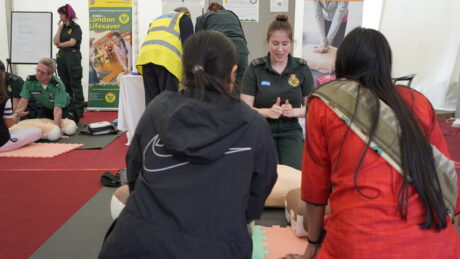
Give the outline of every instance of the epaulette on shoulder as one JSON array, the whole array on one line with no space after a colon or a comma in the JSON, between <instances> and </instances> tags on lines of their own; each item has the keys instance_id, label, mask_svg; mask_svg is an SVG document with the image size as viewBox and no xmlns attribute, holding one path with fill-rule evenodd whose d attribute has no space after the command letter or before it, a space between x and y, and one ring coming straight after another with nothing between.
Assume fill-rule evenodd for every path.
<instances>
[{"instance_id":1,"label":"epaulette on shoulder","mask_svg":"<svg viewBox=\"0 0 460 259\"><path fill-rule=\"evenodd\" d=\"M301 58L299 58L298 61L300 64L308 65L307 61L305 59Z\"/></svg>"},{"instance_id":2,"label":"epaulette on shoulder","mask_svg":"<svg viewBox=\"0 0 460 259\"><path fill-rule=\"evenodd\" d=\"M77 22L72 22L70 26L73 28L79 28L80 27L79 24L75 23Z\"/></svg>"},{"instance_id":3,"label":"epaulette on shoulder","mask_svg":"<svg viewBox=\"0 0 460 259\"><path fill-rule=\"evenodd\" d=\"M267 58L265 57L260 57L262 58L257 58L252 60L251 63L251 64L255 66L258 65L265 64L267 62Z\"/></svg>"},{"instance_id":4,"label":"epaulette on shoulder","mask_svg":"<svg viewBox=\"0 0 460 259\"><path fill-rule=\"evenodd\" d=\"M56 87L59 87L61 83L57 80L53 78L50 80L50 83Z\"/></svg>"},{"instance_id":5,"label":"epaulette on shoulder","mask_svg":"<svg viewBox=\"0 0 460 259\"><path fill-rule=\"evenodd\" d=\"M27 81L37 81L36 75L30 75L27 77Z\"/></svg>"}]
</instances>

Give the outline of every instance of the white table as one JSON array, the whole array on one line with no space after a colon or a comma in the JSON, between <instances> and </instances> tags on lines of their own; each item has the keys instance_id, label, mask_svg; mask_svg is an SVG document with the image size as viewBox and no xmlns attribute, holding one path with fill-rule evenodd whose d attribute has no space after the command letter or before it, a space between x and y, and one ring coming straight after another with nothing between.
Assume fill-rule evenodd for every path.
<instances>
[{"instance_id":1,"label":"white table","mask_svg":"<svg viewBox=\"0 0 460 259\"><path fill-rule=\"evenodd\" d=\"M118 129L123 131L127 131L127 137L128 141L127 145L129 145L134 134L137 125L139 120L145 109L145 96L143 80L142 76L138 75L124 75L120 77L119 107L118 112Z\"/></svg>"}]
</instances>

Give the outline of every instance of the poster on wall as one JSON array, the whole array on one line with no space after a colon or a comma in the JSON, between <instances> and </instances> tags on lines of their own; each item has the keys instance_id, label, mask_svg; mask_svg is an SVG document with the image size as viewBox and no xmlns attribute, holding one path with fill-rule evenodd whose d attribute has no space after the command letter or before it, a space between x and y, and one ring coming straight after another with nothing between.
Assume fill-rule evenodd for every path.
<instances>
[{"instance_id":1,"label":"poster on wall","mask_svg":"<svg viewBox=\"0 0 460 259\"><path fill-rule=\"evenodd\" d=\"M132 0L89 0L89 62L88 110L115 110L118 108L119 86L119 76L132 72Z\"/></svg>"},{"instance_id":2,"label":"poster on wall","mask_svg":"<svg viewBox=\"0 0 460 259\"><path fill-rule=\"evenodd\" d=\"M270 0L270 12L288 12L289 10L289 0Z\"/></svg>"},{"instance_id":3,"label":"poster on wall","mask_svg":"<svg viewBox=\"0 0 460 259\"><path fill-rule=\"evenodd\" d=\"M305 0L303 35L302 57L307 60L317 86L324 84L335 79L334 70L335 72L335 60L337 49L346 34L354 28L362 25L363 4L363 0L345 0L337 1L315 0Z\"/></svg>"},{"instance_id":4,"label":"poster on wall","mask_svg":"<svg viewBox=\"0 0 460 259\"><path fill-rule=\"evenodd\" d=\"M225 9L233 11L240 19L241 22L259 22L259 0L224 0L223 5Z\"/></svg>"}]
</instances>

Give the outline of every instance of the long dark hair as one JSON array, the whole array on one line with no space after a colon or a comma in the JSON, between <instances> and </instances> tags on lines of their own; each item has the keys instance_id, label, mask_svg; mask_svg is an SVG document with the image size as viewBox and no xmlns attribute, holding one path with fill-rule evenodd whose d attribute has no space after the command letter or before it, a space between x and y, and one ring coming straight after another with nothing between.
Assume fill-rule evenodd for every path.
<instances>
[{"instance_id":1,"label":"long dark hair","mask_svg":"<svg viewBox=\"0 0 460 259\"><path fill-rule=\"evenodd\" d=\"M401 218L406 220L407 216L409 193L409 184L413 185L420 198L426 211L425 219L420 225L422 229L428 229L434 227L439 230L447 227L446 218L447 210L443 198L434 160L432 148L411 110L404 102L393 84L391 77L392 55L390 46L384 35L377 31L372 29L356 28L348 34L341 44L337 52L336 65L337 78L346 78L360 83L360 90L358 96L368 93L373 100L370 104L372 115L372 126L369 133L369 141L355 170L354 180L356 189L364 196L368 197L359 191L357 180L359 169L369 148L370 141L373 139L379 118L380 105L378 99L387 104L393 111L400 124L400 142L403 176L403 183L399 192L399 198L398 207ZM364 92L361 87L368 90ZM408 179L413 179L410 183Z\"/></svg>"},{"instance_id":2,"label":"long dark hair","mask_svg":"<svg viewBox=\"0 0 460 259\"><path fill-rule=\"evenodd\" d=\"M202 31L192 36L186 40L183 49L184 84L195 92L198 99L203 99L205 91L214 91L221 95L225 95L237 100L238 96L229 86L230 80L229 76L232 68L237 63L238 57L236 49L231 41L223 33L215 31Z\"/></svg>"},{"instance_id":3,"label":"long dark hair","mask_svg":"<svg viewBox=\"0 0 460 259\"><path fill-rule=\"evenodd\" d=\"M8 99L8 95L6 90L5 79L3 76L4 73L0 70L0 104L2 104Z\"/></svg>"}]
</instances>

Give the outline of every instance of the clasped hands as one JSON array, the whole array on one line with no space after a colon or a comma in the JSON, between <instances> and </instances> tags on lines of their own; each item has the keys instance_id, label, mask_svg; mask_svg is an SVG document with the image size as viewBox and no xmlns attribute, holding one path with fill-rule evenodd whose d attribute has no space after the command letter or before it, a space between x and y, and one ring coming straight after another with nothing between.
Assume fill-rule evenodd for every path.
<instances>
[{"instance_id":1,"label":"clasped hands","mask_svg":"<svg viewBox=\"0 0 460 259\"><path fill-rule=\"evenodd\" d=\"M266 110L268 110L267 117L273 119L278 119L282 116L290 118L295 117L297 117L296 113L296 109L292 107L292 106L287 99L285 103L281 104L280 96L279 98L278 96L276 103L270 108Z\"/></svg>"}]
</instances>

